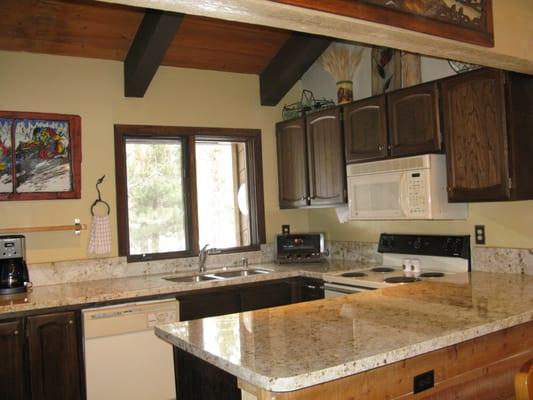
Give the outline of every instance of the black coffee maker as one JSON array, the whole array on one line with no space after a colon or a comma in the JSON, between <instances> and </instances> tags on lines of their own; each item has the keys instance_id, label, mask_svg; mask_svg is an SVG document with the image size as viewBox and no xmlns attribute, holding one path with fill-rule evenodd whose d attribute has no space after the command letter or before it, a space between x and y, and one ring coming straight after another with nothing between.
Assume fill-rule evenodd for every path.
<instances>
[{"instance_id":1,"label":"black coffee maker","mask_svg":"<svg viewBox=\"0 0 533 400\"><path fill-rule=\"evenodd\" d=\"M10 294L24 292L31 286L27 266L25 260L25 237L21 235L13 235L9 236L0 236L0 295Z\"/></svg>"}]
</instances>

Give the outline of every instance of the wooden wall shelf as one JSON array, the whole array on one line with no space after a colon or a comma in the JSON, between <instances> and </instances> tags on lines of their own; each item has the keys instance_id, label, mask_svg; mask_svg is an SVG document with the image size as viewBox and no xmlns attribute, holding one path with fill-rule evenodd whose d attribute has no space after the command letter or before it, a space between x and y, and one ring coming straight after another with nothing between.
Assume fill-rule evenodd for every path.
<instances>
[{"instance_id":1,"label":"wooden wall shelf","mask_svg":"<svg viewBox=\"0 0 533 400\"><path fill-rule=\"evenodd\" d=\"M81 224L79 219L74 219L74 224L68 225L45 226L35 227L27 227L5 228L0 228L0 234L8 234L29 233L44 232L67 231L72 231L77 235L83 230L87 230L87 224Z\"/></svg>"}]
</instances>

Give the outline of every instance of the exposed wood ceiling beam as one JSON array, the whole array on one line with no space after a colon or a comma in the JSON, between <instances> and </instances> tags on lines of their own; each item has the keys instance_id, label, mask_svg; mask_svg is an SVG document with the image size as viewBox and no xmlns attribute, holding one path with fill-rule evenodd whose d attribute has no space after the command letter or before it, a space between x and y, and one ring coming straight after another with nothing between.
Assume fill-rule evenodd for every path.
<instances>
[{"instance_id":1,"label":"exposed wood ceiling beam","mask_svg":"<svg viewBox=\"0 0 533 400\"><path fill-rule=\"evenodd\" d=\"M324 37L300 33L293 33L274 58L260 75L260 90L261 104L267 106L272 106L276 105L331 43L332 39Z\"/></svg>"},{"instance_id":2,"label":"exposed wood ceiling beam","mask_svg":"<svg viewBox=\"0 0 533 400\"><path fill-rule=\"evenodd\" d=\"M174 38L183 18L183 14L148 9L146 12L133 41L124 62L124 85L126 97L143 97L161 62L170 44Z\"/></svg>"}]
</instances>

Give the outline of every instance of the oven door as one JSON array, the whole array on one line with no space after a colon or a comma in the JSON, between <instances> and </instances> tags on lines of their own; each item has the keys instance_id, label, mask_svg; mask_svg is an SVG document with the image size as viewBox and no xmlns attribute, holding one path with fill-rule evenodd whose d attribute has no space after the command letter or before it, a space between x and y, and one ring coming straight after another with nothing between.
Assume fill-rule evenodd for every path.
<instances>
[{"instance_id":1,"label":"oven door","mask_svg":"<svg viewBox=\"0 0 533 400\"><path fill-rule=\"evenodd\" d=\"M365 175L349 176L348 181L349 216L351 220L370 219L404 219L409 217L406 203L408 198L408 189L405 172L392 172L388 173L370 174Z\"/></svg>"},{"instance_id":2,"label":"oven door","mask_svg":"<svg viewBox=\"0 0 533 400\"><path fill-rule=\"evenodd\" d=\"M345 284L331 283L328 282L324 284L325 298L332 298L356 293L369 291L377 289L373 288L359 285L349 285Z\"/></svg>"}]
</instances>

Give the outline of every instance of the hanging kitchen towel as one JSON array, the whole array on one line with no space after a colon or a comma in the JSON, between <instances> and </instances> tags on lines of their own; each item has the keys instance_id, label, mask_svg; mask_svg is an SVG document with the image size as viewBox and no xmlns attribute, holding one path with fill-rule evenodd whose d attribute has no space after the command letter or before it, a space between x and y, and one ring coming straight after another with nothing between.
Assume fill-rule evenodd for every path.
<instances>
[{"instance_id":1,"label":"hanging kitchen towel","mask_svg":"<svg viewBox=\"0 0 533 400\"><path fill-rule=\"evenodd\" d=\"M111 253L111 229L109 215L103 215L101 216L92 216L90 236L89 241L88 250L90 254L99 255L103 255Z\"/></svg>"}]
</instances>

